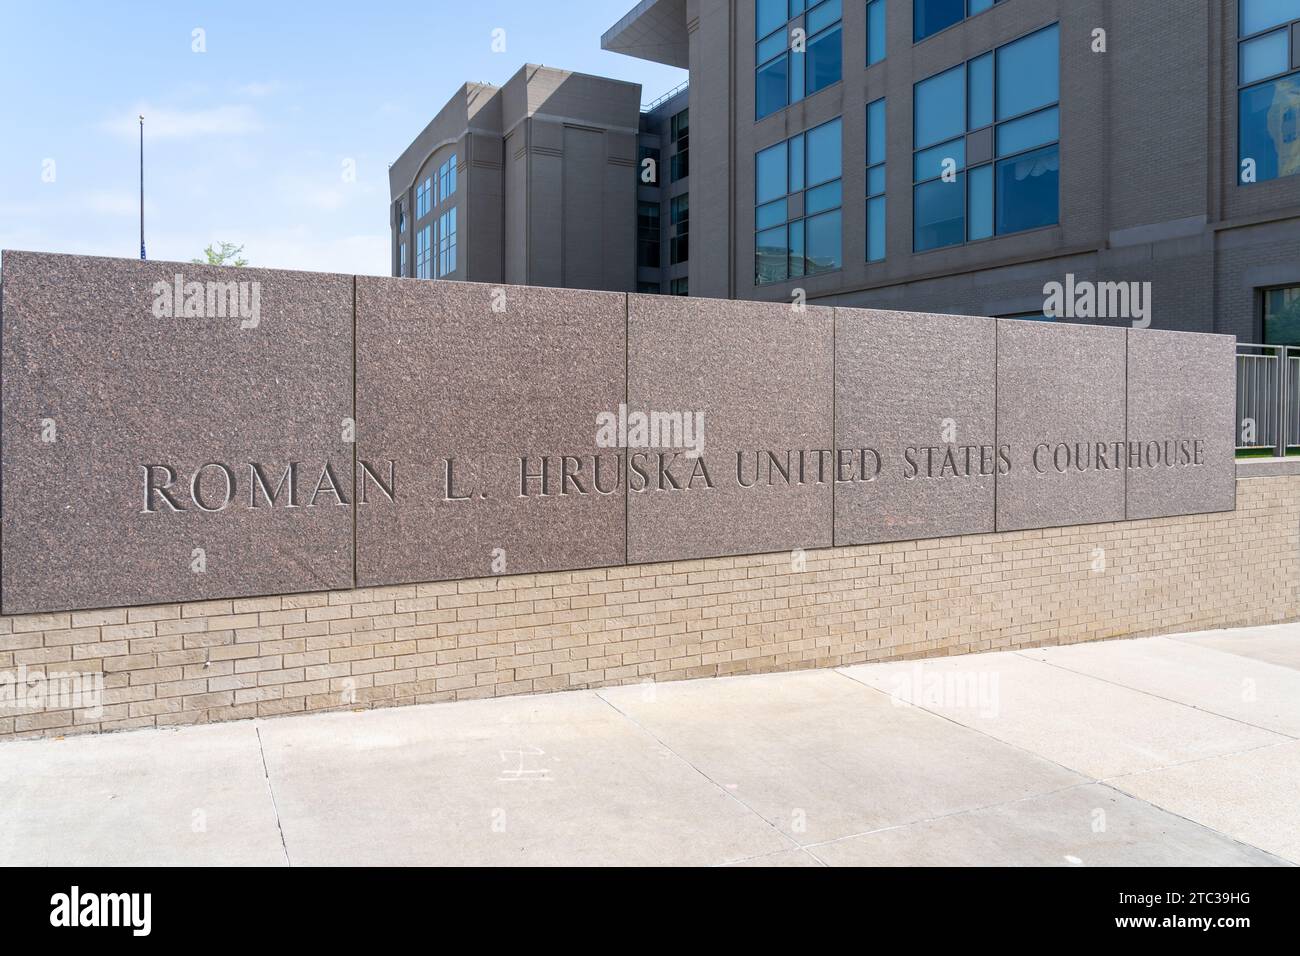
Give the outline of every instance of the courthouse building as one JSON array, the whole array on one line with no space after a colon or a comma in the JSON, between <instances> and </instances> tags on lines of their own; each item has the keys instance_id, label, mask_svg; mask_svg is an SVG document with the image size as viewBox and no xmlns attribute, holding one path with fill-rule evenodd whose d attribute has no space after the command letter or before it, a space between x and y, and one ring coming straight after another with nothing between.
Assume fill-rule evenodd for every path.
<instances>
[{"instance_id":1,"label":"courthouse building","mask_svg":"<svg viewBox=\"0 0 1300 956\"><path fill-rule=\"evenodd\" d=\"M637 85L528 65L500 88L471 83L460 90L391 168L394 275L787 301L799 288L814 303L1041 319L1053 283L1064 318L1125 324L1148 313L1154 327L1230 333L1247 342L1300 342L1300 0L664 0L643 0L602 36L604 49L688 70L689 85L643 110Z\"/></svg>"}]
</instances>

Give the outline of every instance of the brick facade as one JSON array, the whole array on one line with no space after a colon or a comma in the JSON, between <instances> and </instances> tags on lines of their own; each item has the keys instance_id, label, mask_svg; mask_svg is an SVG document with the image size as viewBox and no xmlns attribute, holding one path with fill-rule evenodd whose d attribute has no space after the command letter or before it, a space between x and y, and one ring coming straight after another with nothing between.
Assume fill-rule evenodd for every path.
<instances>
[{"instance_id":1,"label":"brick facade","mask_svg":"<svg viewBox=\"0 0 1300 956\"><path fill-rule=\"evenodd\" d=\"M104 674L103 714L0 707L0 737L57 735L576 689L649 680L673 680L1007 649L1285 621L1300 617L1300 475L1243 478L1233 513L789 553L333 592L93 611L0 617L0 673L89 672Z\"/></svg>"}]
</instances>

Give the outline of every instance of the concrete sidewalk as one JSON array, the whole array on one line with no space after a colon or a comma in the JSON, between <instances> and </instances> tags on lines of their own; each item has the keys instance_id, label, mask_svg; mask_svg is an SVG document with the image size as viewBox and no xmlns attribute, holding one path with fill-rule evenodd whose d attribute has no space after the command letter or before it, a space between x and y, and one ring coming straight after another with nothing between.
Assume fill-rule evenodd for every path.
<instances>
[{"instance_id":1,"label":"concrete sidewalk","mask_svg":"<svg viewBox=\"0 0 1300 956\"><path fill-rule=\"evenodd\" d=\"M1300 862L1300 624L1276 627L808 672L613 688L603 690L78 738L0 743L0 863L30 865L232 864L237 865L465 864L906 865L1279 865Z\"/></svg>"}]
</instances>

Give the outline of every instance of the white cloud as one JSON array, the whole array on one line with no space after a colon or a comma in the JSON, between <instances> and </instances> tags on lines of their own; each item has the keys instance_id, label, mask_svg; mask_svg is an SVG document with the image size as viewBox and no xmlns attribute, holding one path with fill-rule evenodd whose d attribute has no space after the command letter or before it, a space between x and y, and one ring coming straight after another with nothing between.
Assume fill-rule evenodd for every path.
<instances>
[{"instance_id":1,"label":"white cloud","mask_svg":"<svg viewBox=\"0 0 1300 956\"><path fill-rule=\"evenodd\" d=\"M133 138L138 136L140 115L144 115L146 140L169 139L190 139L199 137L244 135L259 130L261 125L256 113L251 107L244 105L229 105L197 110L178 110L152 107L144 103L130 114L109 119L100 124L100 128L114 135Z\"/></svg>"}]
</instances>

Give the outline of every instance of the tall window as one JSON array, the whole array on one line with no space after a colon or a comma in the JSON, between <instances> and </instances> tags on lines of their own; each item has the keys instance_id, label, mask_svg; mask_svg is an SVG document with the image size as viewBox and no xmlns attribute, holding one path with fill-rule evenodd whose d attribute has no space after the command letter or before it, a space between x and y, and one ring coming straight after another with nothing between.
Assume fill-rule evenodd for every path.
<instances>
[{"instance_id":1,"label":"tall window","mask_svg":"<svg viewBox=\"0 0 1300 956\"><path fill-rule=\"evenodd\" d=\"M660 234L661 217L659 203L639 202L638 207L638 265L647 268L659 268L661 263L660 250L661 243Z\"/></svg>"},{"instance_id":2,"label":"tall window","mask_svg":"<svg viewBox=\"0 0 1300 956\"><path fill-rule=\"evenodd\" d=\"M689 175L689 109L685 109L673 116L670 122L670 137L675 149L671 162L671 182L676 182Z\"/></svg>"},{"instance_id":3,"label":"tall window","mask_svg":"<svg viewBox=\"0 0 1300 956\"><path fill-rule=\"evenodd\" d=\"M1265 181L1300 173L1300 0L1239 0L1239 158L1238 181L1243 184Z\"/></svg>"},{"instance_id":4,"label":"tall window","mask_svg":"<svg viewBox=\"0 0 1300 956\"><path fill-rule=\"evenodd\" d=\"M445 202L456 193L457 185L457 154L452 154L448 161L441 166L438 174L439 190L438 203Z\"/></svg>"},{"instance_id":5,"label":"tall window","mask_svg":"<svg viewBox=\"0 0 1300 956\"><path fill-rule=\"evenodd\" d=\"M869 262L882 261L886 256L886 101L882 98L867 105L866 160L867 167L866 246L866 257Z\"/></svg>"},{"instance_id":6,"label":"tall window","mask_svg":"<svg viewBox=\"0 0 1300 956\"><path fill-rule=\"evenodd\" d=\"M842 0L755 0L756 16L756 119L760 119L841 80L842 76Z\"/></svg>"},{"instance_id":7,"label":"tall window","mask_svg":"<svg viewBox=\"0 0 1300 956\"><path fill-rule=\"evenodd\" d=\"M422 279L433 279L433 271L432 223L416 230L416 277Z\"/></svg>"},{"instance_id":8,"label":"tall window","mask_svg":"<svg viewBox=\"0 0 1300 956\"><path fill-rule=\"evenodd\" d=\"M417 219L423 218L430 212L432 204L433 188L433 181L432 177L427 177L423 182L417 186L416 203L416 215Z\"/></svg>"},{"instance_id":9,"label":"tall window","mask_svg":"<svg viewBox=\"0 0 1300 956\"><path fill-rule=\"evenodd\" d=\"M683 194L672 198L670 202L670 221L673 231L670 241L670 264L678 264L689 260L689 194Z\"/></svg>"},{"instance_id":10,"label":"tall window","mask_svg":"<svg viewBox=\"0 0 1300 956\"><path fill-rule=\"evenodd\" d=\"M918 83L914 87L914 250L919 252L1059 223L1059 27L1053 25Z\"/></svg>"},{"instance_id":11,"label":"tall window","mask_svg":"<svg viewBox=\"0 0 1300 956\"><path fill-rule=\"evenodd\" d=\"M867 66L871 66L885 59L887 47L886 40L886 0L868 0L866 7L867 23Z\"/></svg>"},{"instance_id":12,"label":"tall window","mask_svg":"<svg viewBox=\"0 0 1300 956\"><path fill-rule=\"evenodd\" d=\"M842 268L842 120L837 119L756 153L755 284L767 284Z\"/></svg>"},{"instance_id":13,"label":"tall window","mask_svg":"<svg viewBox=\"0 0 1300 956\"><path fill-rule=\"evenodd\" d=\"M438 273L439 277L444 277L454 272L457 267L457 210L454 206L441 215L439 219L439 262Z\"/></svg>"},{"instance_id":14,"label":"tall window","mask_svg":"<svg viewBox=\"0 0 1300 956\"><path fill-rule=\"evenodd\" d=\"M399 242L399 270L398 275L402 277L406 277L408 273L407 269L408 265L408 255L407 246L404 239Z\"/></svg>"},{"instance_id":15,"label":"tall window","mask_svg":"<svg viewBox=\"0 0 1300 956\"><path fill-rule=\"evenodd\" d=\"M1287 345L1300 345L1300 286L1264 290L1263 340L1266 344Z\"/></svg>"},{"instance_id":16,"label":"tall window","mask_svg":"<svg viewBox=\"0 0 1300 956\"><path fill-rule=\"evenodd\" d=\"M967 18L986 11L1002 0L914 0L914 42L918 42Z\"/></svg>"}]
</instances>

